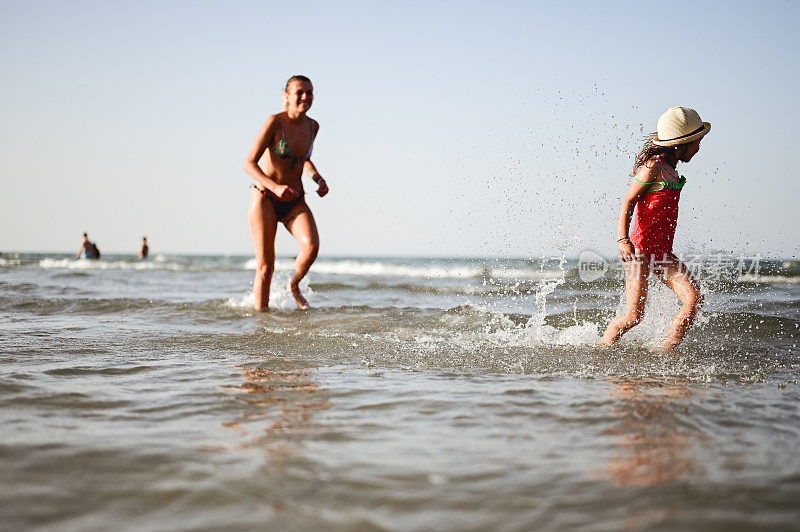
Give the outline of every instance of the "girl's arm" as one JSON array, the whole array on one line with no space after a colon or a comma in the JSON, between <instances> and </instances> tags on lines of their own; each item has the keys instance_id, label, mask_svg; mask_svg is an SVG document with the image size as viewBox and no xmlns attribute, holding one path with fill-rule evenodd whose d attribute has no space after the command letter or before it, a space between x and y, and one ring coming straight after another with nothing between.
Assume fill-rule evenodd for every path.
<instances>
[{"instance_id":1,"label":"girl's arm","mask_svg":"<svg viewBox=\"0 0 800 532\"><path fill-rule=\"evenodd\" d=\"M635 249L630 240L628 234L631 219L636 204L648 186L650 182L654 181L659 174L654 169L654 164L648 162L641 167L635 176L641 183L633 179L628 191L622 201L619 214L618 229L618 248L620 256L623 261L629 261L634 259L635 255Z\"/></svg>"},{"instance_id":2,"label":"girl's arm","mask_svg":"<svg viewBox=\"0 0 800 532\"><path fill-rule=\"evenodd\" d=\"M261 129L252 148L247 157L244 166L245 171L256 181L261 188L269 190L282 200L290 200L299 196L299 193L293 189L285 185L281 185L277 183L263 172L258 163L264 153L269 146L279 124L277 119L274 115L269 117Z\"/></svg>"}]
</instances>

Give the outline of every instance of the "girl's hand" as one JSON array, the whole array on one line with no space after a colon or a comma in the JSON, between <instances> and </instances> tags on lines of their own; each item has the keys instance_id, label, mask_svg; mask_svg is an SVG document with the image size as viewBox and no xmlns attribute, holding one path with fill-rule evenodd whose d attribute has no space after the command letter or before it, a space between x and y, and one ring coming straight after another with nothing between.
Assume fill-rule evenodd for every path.
<instances>
[{"instance_id":1,"label":"girl's hand","mask_svg":"<svg viewBox=\"0 0 800 532\"><path fill-rule=\"evenodd\" d=\"M618 249L620 257L623 262L633 261L635 258L635 249L633 245L629 242L620 242L618 245Z\"/></svg>"},{"instance_id":2,"label":"girl's hand","mask_svg":"<svg viewBox=\"0 0 800 532\"><path fill-rule=\"evenodd\" d=\"M277 198L283 201L290 201L299 197L300 193L296 190L286 185L277 185L273 191L273 192Z\"/></svg>"},{"instance_id":3,"label":"girl's hand","mask_svg":"<svg viewBox=\"0 0 800 532\"><path fill-rule=\"evenodd\" d=\"M321 197L325 196L329 191L329 189L325 180L320 176L318 180L315 181L318 185L318 187L317 194Z\"/></svg>"}]
</instances>

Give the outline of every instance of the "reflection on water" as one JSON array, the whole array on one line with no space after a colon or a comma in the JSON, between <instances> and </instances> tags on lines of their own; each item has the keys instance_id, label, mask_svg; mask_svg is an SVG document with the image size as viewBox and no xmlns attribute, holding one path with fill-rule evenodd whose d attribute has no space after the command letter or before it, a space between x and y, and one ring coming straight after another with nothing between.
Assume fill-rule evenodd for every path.
<instances>
[{"instance_id":1,"label":"reflection on water","mask_svg":"<svg viewBox=\"0 0 800 532\"><path fill-rule=\"evenodd\" d=\"M291 369L285 370L270 370L251 367L239 367L245 380L239 386L231 389L243 404L242 413L234 420L222 424L237 431L244 441L239 448L258 448L264 451L266 464L275 465L285 463L295 455L305 439L315 431L314 415L330 407L323 388L311 380L306 370Z\"/></svg>"},{"instance_id":2,"label":"reflection on water","mask_svg":"<svg viewBox=\"0 0 800 532\"><path fill-rule=\"evenodd\" d=\"M295 368L265 369L255 367L239 366L244 381L238 386L228 388L242 405L241 412L234 420L223 423L225 427L235 430L243 440L238 450L255 450L263 452L265 466L253 471L254 477L267 480L270 488L261 492L265 505L273 515L291 516L300 510L327 485L303 453L304 442L320 432L321 427L314 419L316 415L330 407L326 391L310 378L308 370Z\"/></svg>"},{"instance_id":3,"label":"reflection on water","mask_svg":"<svg viewBox=\"0 0 800 532\"><path fill-rule=\"evenodd\" d=\"M618 419L618 423L606 433L618 436L619 451L609 460L605 471L611 480L624 487L645 487L683 480L698 468L691 458L691 448L698 436L689 431L684 424L679 423L680 414L685 412L690 391L678 380L670 380L654 382L641 379L608 379L614 386L610 396L617 402L613 413Z\"/></svg>"}]
</instances>

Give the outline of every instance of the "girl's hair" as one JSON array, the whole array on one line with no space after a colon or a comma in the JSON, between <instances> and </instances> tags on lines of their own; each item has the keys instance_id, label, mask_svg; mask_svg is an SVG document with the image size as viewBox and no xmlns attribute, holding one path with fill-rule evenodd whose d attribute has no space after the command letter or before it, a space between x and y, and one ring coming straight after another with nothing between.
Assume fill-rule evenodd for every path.
<instances>
[{"instance_id":1,"label":"girl's hair","mask_svg":"<svg viewBox=\"0 0 800 532\"><path fill-rule=\"evenodd\" d=\"M294 75L287 80L284 92L288 93L289 86L293 81L306 82L311 83L311 80L307 76L301 75ZM288 102L284 102L284 112L288 107Z\"/></svg>"},{"instance_id":2,"label":"girl's hair","mask_svg":"<svg viewBox=\"0 0 800 532\"><path fill-rule=\"evenodd\" d=\"M668 147L655 145L653 141L658 134L654 132L645 137L645 142L642 148L636 157L634 161L632 176L635 176L639 169L651 158L658 155L663 155L671 152L677 147Z\"/></svg>"}]
</instances>

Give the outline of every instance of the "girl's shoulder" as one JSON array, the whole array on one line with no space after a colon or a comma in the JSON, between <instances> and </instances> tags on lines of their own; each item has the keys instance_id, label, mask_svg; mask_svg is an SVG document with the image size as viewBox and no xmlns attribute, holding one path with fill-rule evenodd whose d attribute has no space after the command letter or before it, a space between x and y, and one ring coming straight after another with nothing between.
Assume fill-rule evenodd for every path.
<instances>
[{"instance_id":1,"label":"girl's shoulder","mask_svg":"<svg viewBox=\"0 0 800 532\"><path fill-rule=\"evenodd\" d=\"M641 183L648 183L656 180L661 175L660 168L660 160L656 157L652 157L645 161L635 174L634 178Z\"/></svg>"},{"instance_id":2,"label":"girl's shoulder","mask_svg":"<svg viewBox=\"0 0 800 532\"><path fill-rule=\"evenodd\" d=\"M661 155L653 155L645 161L643 166L652 169L658 170L663 162Z\"/></svg>"}]
</instances>

